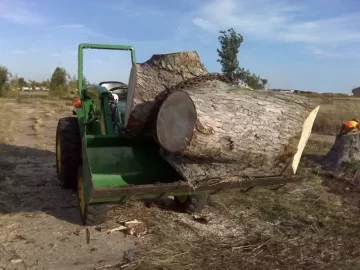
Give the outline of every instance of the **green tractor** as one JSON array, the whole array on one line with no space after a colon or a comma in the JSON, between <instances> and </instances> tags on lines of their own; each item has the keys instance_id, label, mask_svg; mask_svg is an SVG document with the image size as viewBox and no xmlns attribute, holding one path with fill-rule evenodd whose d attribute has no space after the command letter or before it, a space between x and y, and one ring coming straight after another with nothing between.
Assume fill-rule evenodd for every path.
<instances>
[{"instance_id":1,"label":"green tractor","mask_svg":"<svg viewBox=\"0 0 360 270\"><path fill-rule=\"evenodd\" d=\"M79 99L74 103L73 116L59 119L56 132L56 165L58 178L61 188L77 190L80 213L84 225L95 225L103 223L107 218L107 203L123 202L132 199L159 198L175 195L175 201L184 211L191 212L199 211L207 204L208 192L195 193L185 184L174 183L182 179L174 169L160 156L158 145L152 140L148 138L142 138L130 140L124 136L125 129L123 125L124 121L127 95L127 84L116 81L110 81L102 82L98 85L91 85L83 86L83 49L92 49L123 50L131 52L131 59L135 64L135 51L133 47L129 46L93 44L80 44L78 50L78 79Z\"/></svg>"},{"instance_id":2,"label":"green tractor","mask_svg":"<svg viewBox=\"0 0 360 270\"><path fill-rule=\"evenodd\" d=\"M183 211L190 213L199 212L206 206L210 192L231 188L247 188L255 186L264 186L281 184L300 180L301 178L268 177L238 182L213 184L199 187L195 190L185 181L166 160L162 158L158 144L151 138L146 137L142 138L130 139L125 135L127 131L123 123L126 116L127 86L124 82L112 81L101 82L97 85L91 85L83 86L83 49L130 50L132 62L135 63L135 49L130 46L91 44L80 44L78 48L78 81L79 97L74 103L73 116L59 119L56 134L56 165L59 182L62 188L75 190L78 195L78 205L83 225L97 225L105 222L107 215L107 204L123 202L133 199L144 199L163 198L174 195L176 205Z\"/></svg>"}]
</instances>

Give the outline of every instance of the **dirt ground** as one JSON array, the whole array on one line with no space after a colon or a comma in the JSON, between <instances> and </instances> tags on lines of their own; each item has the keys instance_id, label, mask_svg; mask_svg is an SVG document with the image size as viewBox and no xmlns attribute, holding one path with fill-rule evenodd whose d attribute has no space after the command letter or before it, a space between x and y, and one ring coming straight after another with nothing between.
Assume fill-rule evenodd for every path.
<instances>
[{"instance_id":1,"label":"dirt ground","mask_svg":"<svg viewBox=\"0 0 360 270\"><path fill-rule=\"evenodd\" d=\"M55 131L58 118L71 115L71 105L69 101L53 101L31 98L22 100L0 99L0 269L282 269L360 269L360 247L359 191L348 183L326 178L313 171L304 182L287 185L277 190L255 188L247 192L235 191L223 191L213 195L203 214L211 220L206 225L195 220L192 216L177 212L171 200L133 201L110 208L106 227L113 228L118 221L135 219L145 222L151 232L142 238L127 236L121 232L107 233L92 227L81 227L74 192L67 190L62 190L57 183L55 165ZM331 147L334 138L314 135L306 150L306 155L323 154Z\"/></svg>"}]
</instances>

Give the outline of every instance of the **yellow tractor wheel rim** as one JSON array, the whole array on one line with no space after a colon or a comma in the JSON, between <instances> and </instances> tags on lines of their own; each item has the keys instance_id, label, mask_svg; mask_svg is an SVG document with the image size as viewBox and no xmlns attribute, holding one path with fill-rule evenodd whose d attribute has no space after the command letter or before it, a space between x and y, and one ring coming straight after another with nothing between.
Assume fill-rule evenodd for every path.
<instances>
[{"instance_id":1,"label":"yellow tractor wheel rim","mask_svg":"<svg viewBox=\"0 0 360 270\"><path fill-rule=\"evenodd\" d=\"M84 189L83 180L81 176L79 176L78 179L78 194L80 210L83 216L85 213L85 204L84 193Z\"/></svg>"},{"instance_id":2,"label":"yellow tractor wheel rim","mask_svg":"<svg viewBox=\"0 0 360 270\"><path fill-rule=\"evenodd\" d=\"M181 196L177 196L178 201L182 203L185 203L188 197L187 195L183 195Z\"/></svg>"},{"instance_id":3,"label":"yellow tractor wheel rim","mask_svg":"<svg viewBox=\"0 0 360 270\"><path fill-rule=\"evenodd\" d=\"M58 138L57 145L57 165L60 172L62 166L61 163L62 159L60 158L62 157L61 154L61 148L60 141Z\"/></svg>"}]
</instances>

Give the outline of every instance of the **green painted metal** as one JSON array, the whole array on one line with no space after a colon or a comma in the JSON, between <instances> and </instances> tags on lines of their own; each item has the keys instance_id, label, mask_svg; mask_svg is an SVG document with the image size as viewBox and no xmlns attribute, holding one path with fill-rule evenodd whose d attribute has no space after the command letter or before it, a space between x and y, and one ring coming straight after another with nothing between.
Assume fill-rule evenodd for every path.
<instances>
[{"instance_id":1,"label":"green painted metal","mask_svg":"<svg viewBox=\"0 0 360 270\"><path fill-rule=\"evenodd\" d=\"M119 50L130 51L131 53L131 58L133 65L136 61L136 56L134 47L125 45L111 45L105 44L85 43L81 43L78 47L78 89L80 97L81 95L81 91L83 88L83 63L84 55L83 50L86 49L90 49L109 50Z\"/></svg>"},{"instance_id":2,"label":"green painted metal","mask_svg":"<svg viewBox=\"0 0 360 270\"><path fill-rule=\"evenodd\" d=\"M109 94L107 89L99 85L82 86L83 74L83 49L96 49L127 50L131 51L132 62L135 63L135 50L131 46L91 44L83 43L79 45L78 58L78 83L79 95L82 101L82 106L76 110L79 123L82 141L82 157L85 195L87 203L119 201L119 198L106 197L104 198L91 198L91 191L98 188L119 188L131 185L135 186L159 183L170 183L181 179L177 172L160 156L157 144L151 139L140 138L134 139L129 139L120 134L114 134L112 123L113 119L109 102ZM125 119L126 102L118 102L117 107L122 121ZM164 196L163 192L160 194L147 194L137 195L138 198L142 197L147 198ZM128 200L133 196L123 196L122 200Z\"/></svg>"},{"instance_id":3,"label":"green painted metal","mask_svg":"<svg viewBox=\"0 0 360 270\"><path fill-rule=\"evenodd\" d=\"M91 124L92 129L90 129L90 133L91 131L95 134L99 133L105 135L110 134L114 134L112 123L112 115L111 110L109 104L108 90L102 86L96 85L90 85L81 90L81 95L83 99L89 105L85 109L85 124Z\"/></svg>"},{"instance_id":4,"label":"green painted metal","mask_svg":"<svg viewBox=\"0 0 360 270\"><path fill-rule=\"evenodd\" d=\"M128 196L112 197L94 198L90 198L89 202L92 203L114 203L125 202L130 200L145 199L162 199L166 198L170 196L181 196L192 195L202 193L204 193L204 191L200 192L194 192L196 191L192 192L171 192L165 193L145 194L134 195Z\"/></svg>"},{"instance_id":5,"label":"green painted metal","mask_svg":"<svg viewBox=\"0 0 360 270\"><path fill-rule=\"evenodd\" d=\"M87 154L89 165L92 171L93 188L98 188L121 187L127 185L136 185L162 183L167 183L182 179L175 172L171 166L160 156L157 148L154 143L143 142L128 146L87 147Z\"/></svg>"}]
</instances>

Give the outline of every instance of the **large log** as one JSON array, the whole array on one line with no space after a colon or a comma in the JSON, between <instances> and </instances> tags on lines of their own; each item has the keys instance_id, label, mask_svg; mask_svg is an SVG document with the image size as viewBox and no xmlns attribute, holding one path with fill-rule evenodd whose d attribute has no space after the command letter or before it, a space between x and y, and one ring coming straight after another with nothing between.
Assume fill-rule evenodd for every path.
<instances>
[{"instance_id":1,"label":"large log","mask_svg":"<svg viewBox=\"0 0 360 270\"><path fill-rule=\"evenodd\" d=\"M234 91L234 87L221 81L204 81L194 85L182 86L182 91L174 91L167 96L160 107L156 121L156 136L163 149L162 154L177 171L195 187L200 184L235 180L248 177L273 176L295 174L303 151L311 132L319 107L312 104L303 98L248 90ZM192 108L196 108L196 118ZM184 93L188 94L189 100ZM185 112L190 112L187 116Z\"/></svg>"},{"instance_id":2,"label":"large log","mask_svg":"<svg viewBox=\"0 0 360 270\"><path fill-rule=\"evenodd\" d=\"M184 80L195 76L207 74L208 73L205 67L201 62L198 54L195 50L194 51L186 52L163 54L154 55L147 61L143 63L137 63L133 65L131 70L128 88L127 107L125 117L125 124L128 130L130 130L134 132L142 130L153 107L156 96L170 87Z\"/></svg>"},{"instance_id":3,"label":"large log","mask_svg":"<svg viewBox=\"0 0 360 270\"><path fill-rule=\"evenodd\" d=\"M162 73L171 71L155 65L147 66L146 74L152 74L152 78L146 76L148 82L152 87L147 88L143 83L143 72L138 68L141 64L133 67L129 90L133 94L135 101L128 104L128 114L127 127L135 131L151 131L161 148L162 155L180 174L194 186L222 181L234 181L249 177L274 176L295 174L303 151L311 132L312 126L320 107L311 103L309 99L301 96L259 91L244 90L232 85L225 77L215 74L209 74L203 67L199 75L191 74L186 78L179 76L180 72L174 72L173 78L163 80ZM203 65L199 63L191 66L199 67ZM151 79L159 84L151 83ZM145 99L138 98L146 95Z\"/></svg>"}]
</instances>

